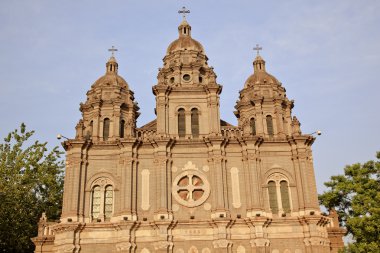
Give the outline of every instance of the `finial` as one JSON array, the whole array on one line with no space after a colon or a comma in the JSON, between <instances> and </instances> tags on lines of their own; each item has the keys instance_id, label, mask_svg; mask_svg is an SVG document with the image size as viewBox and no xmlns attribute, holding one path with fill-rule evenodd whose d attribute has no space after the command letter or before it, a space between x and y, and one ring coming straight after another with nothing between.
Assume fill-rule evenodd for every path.
<instances>
[{"instance_id":1,"label":"finial","mask_svg":"<svg viewBox=\"0 0 380 253\"><path fill-rule=\"evenodd\" d=\"M190 10L186 9L187 8L183 6L181 10L178 11L179 14L182 14L183 20L186 20L186 14L190 13Z\"/></svg>"},{"instance_id":2,"label":"finial","mask_svg":"<svg viewBox=\"0 0 380 253\"><path fill-rule=\"evenodd\" d=\"M255 45L257 46L252 49L257 51L257 56L259 56L259 51L262 50L262 47L258 46L260 45L258 44Z\"/></svg>"},{"instance_id":3,"label":"finial","mask_svg":"<svg viewBox=\"0 0 380 253\"><path fill-rule=\"evenodd\" d=\"M118 51L118 49L116 49L113 45L110 50L109 48L108 51L112 52L112 57L114 57L114 52Z\"/></svg>"}]
</instances>

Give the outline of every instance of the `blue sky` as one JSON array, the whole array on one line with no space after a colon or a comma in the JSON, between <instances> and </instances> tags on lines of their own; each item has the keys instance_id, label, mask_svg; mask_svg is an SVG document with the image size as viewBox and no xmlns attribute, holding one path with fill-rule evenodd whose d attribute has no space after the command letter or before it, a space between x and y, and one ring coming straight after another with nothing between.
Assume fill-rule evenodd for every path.
<instances>
[{"instance_id":1,"label":"blue sky","mask_svg":"<svg viewBox=\"0 0 380 253\"><path fill-rule=\"evenodd\" d=\"M233 108L246 79L253 72L252 63L255 53L252 49L258 42L263 48L262 55L266 62L267 71L277 77L287 90L287 96L296 101L293 113L301 121L304 134L320 129L324 134L318 137L313 146L314 162L319 193L324 189L323 184L332 175L342 173L345 165L374 159L375 152L380 150L379 82L378 77L380 66L380 1L370 0L360 2L351 0L339 1L211 1L175 1L83 0L79 1L19 0L20 1L0 1L0 136L4 136L24 121L29 129L36 130L35 138L54 146L59 144L55 137L58 132L73 138L76 123L80 118L79 103L85 101L85 94L95 80L104 74L106 62L111 54L106 50L113 45L119 49L116 55L119 65L119 74L125 78L134 92L142 113L138 121L139 126L154 119L154 97L150 88L156 84L156 77L169 43L177 38L177 29L182 17L176 12L184 5L191 10L188 20L192 27L192 36L202 43L218 77L217 82L223 85L221 100L221 115L224 120L236 124Z\"/></svg>"}]
</instances>

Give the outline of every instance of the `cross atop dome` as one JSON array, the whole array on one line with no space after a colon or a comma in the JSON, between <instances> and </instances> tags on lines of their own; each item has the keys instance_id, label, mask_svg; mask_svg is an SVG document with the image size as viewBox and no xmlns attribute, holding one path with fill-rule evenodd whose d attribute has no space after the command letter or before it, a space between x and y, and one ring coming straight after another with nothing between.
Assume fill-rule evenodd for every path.
<instances>
[{"instance_id":1,"label":"cross atop dome","mask_svg":"<svg viewBox=\"0 0 380 253\"><path fill-rule=\"evenodd\" d=\"M186 14L190 13L190 10L186 9L187 8L183 6L181 10L178 11L179 14L182 14L183 20L186 20Z\"/></svg>"},{"instance_id":2,"label":"cross atop dome","mask_svg":"<svg viewBox=\"0 0 380 253\"><path fill-rule=\"evenodd\" d=\"M252 49L257 51L257 56L259 56L259 51L262 50L262 47L258 46L260 45L258 44L255 45L257 46Z\"/></svg>"},{"instance_id":3,"label":"cross atop dome","mask_svg":"<svg viewBox=\"0 0 380 253\"><path fill-rule=\"evenodd\" d=\"M108 51L110 51L112 53L111 57L114 57L114 52L118 51L118 49L116 49L113 45L110 50L109 48Z\"/></svg>"}]
</instances>

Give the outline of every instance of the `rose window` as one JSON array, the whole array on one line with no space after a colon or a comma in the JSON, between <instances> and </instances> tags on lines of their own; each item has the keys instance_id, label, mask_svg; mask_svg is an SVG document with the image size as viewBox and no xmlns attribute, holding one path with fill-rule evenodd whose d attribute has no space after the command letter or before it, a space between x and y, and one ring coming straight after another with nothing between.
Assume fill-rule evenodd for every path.
<instances>
[{"instance_id":1,"label":"rose window","mask_svg":"<svg viewBox=\"0 0 380 253\"><path fill-rule=\"evenodd\" d=\"M185 171L176 177L173 183L172 193L175 199L181 204L188 207L193 207L197 206L201 204L208 198L210 191L209 183L206 178L197 171Z\"/></svg>"}]
</instances>

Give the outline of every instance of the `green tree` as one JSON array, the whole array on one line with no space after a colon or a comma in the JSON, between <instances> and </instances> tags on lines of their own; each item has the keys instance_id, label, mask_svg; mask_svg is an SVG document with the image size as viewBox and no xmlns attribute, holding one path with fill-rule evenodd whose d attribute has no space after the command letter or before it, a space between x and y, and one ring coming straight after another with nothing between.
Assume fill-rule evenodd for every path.
<instances>
[{"instance_id":1,"label":"green tree","mask_svg":"<svg viewBox=\"0 0 380 253\"><path fill-rule=\"evenodd\" d=\"M329 209L334 207L339 215L341 225L346 226L348 234L352 236L353 240L345 250L347 252L380 253L380 159L380 152L377 152L377 161L369 161L363 164L358 163L344 167L344 175L332 176L330 181L325 183L329 190L319 196L320 203Z\"/></svg>"},{"instance_id":2,"label":"green tree","mask_svg":"<svg viewBox=\"0 0 380 253\"><path fill-rule=\"evenodd\" d=\"M37 235L37 224L42 212L46 212L47 216L52 219L59 219L62 201L63 181L63 162L60 158L61 153L56 146L53 150L48 152L47 143L33 142L29 139L35 131L26 131L25 125L21 123L21 127L8 134L8 135L0 145L0 252L33 252L34 246L30 238Z\"/></svg>"}]
</instances>

